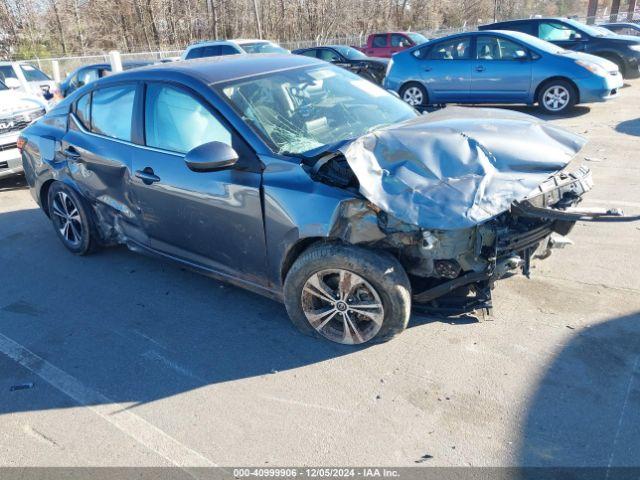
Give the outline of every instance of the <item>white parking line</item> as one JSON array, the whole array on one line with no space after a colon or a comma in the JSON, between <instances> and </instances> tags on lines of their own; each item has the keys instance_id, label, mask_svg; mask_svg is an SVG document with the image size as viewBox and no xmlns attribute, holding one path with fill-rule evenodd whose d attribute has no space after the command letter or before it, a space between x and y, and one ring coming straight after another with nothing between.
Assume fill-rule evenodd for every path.
<instances>
[{"instance_id":1,"label":"white parking line","mask_svg":"<svg viewBox=\"0 0 640 480\"><path fill-rule=\"evenodd\" d=\"M142 445L155 452L172 464L179 467L200 467L217 466L213 462L198 452L193 450L137 415L126 409L124 405L118 403L84 385L80 381L4 335L0 333L0 352L27 369L31 371L58 390L66 395L81 405L86 407Z\"/></svg>"}]
</instances>

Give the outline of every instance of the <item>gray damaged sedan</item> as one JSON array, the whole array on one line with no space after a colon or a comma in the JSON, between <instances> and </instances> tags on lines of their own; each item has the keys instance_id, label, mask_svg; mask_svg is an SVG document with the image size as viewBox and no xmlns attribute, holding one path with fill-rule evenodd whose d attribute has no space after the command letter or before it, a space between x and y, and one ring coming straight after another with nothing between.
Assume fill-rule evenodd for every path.
<instances>
[{"instance_id":1,"label":"gray damaged sedan","mask_svg":"<svg viewBox=\"0 0 640 480\"><path fill-rule=\"evenodd\" d=\"M547 257L553 248L565 245L575 221L617 216L619 212L588 212L575 208L592 185L590 170L569 165L585 142L581 137L526 115L504 110L450 108L422 116L389 92L345 70L304 56L249 55L152 66L107 77L81 88L24 131L19 143L31 192L52 223L57 236L72 253L83 255L105 245L124 244L136 251L156 255L283 302L294 324L304 332L345 344L386 341L406 329L412 310L455 312L490 309L493 284L499 279L519 271L528 276L532 261Z\"/></svg>"}]
</instances>

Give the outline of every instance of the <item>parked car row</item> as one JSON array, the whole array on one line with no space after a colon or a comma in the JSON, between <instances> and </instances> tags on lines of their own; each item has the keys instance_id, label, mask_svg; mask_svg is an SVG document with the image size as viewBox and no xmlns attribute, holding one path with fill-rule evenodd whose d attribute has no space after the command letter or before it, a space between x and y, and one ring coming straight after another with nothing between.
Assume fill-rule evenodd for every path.
<instances>
[{"instance_id":1,"label":"parked car row","mask_svg":"<svg viewBox=\"0 0 640 480\"><path fill-rule=\"evenodd\" d=\"M83 255L101 247L122 243L133 250L168 259L186 267L283 302L292 321L302 332L344 344L387 341L405 330L412 311L439 309L449 312L489 311L494 282L519 272L528 275L532 261L546 258L554 248L568 243L565 237L577 221L614 220L619 213L573 209L593 184L588 168L571 169L569 165L585 142L580 136L525 114L506 110L451 107L423 115L388 91L343 68L303 54L243 55L223 56L205 61L182 61L133 69L85 84L56 105L43 118L25 129L19 140L27 183L62 244L73 254ZM472 63L491 43L475 37L463 48L443 48L441 41L424 45L439 54L471 57ZM519 63L524 55L505 45L505 54ZM413 48L398 55L416 58Z\"/></svg>"}]
</instances>

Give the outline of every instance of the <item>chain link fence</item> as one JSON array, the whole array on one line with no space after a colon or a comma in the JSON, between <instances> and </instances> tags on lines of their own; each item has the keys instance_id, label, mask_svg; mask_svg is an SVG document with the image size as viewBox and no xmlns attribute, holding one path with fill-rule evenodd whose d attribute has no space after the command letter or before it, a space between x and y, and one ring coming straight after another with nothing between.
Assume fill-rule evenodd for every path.
<instances>
[{"instance_id":1,"label":"chain link fence","mask_svg":"<svg viewBox=\"0 0 640 480\"><path fill-rule=\"evenodd\" d=\"M53 62L57 61L60 69L61 79L65 78L69 73L80 66L98 63L109 63L109 55L106 53L101 55L79 56L28 60L27 62L34 64L49 75L53 75ZM292 50L322 45L341 45L360 46L364 44L369 34L374 32L362 32L357 34L325 38L319 37L307 40L276 42L285 48ZM183 50L163 50L152 52L126 53L121 54L122 61L159 61L179 57ZM442 29L420 29L414 30L429 39L441 37L460 32L476 30L477 25L465 25L459 27ZM592 24L613 21L630 21L628 12L619 12L616 19L612 19L605 9L596 17L575 16L569 17L582 22ZM631 16L635 21L640 20L640 11Z\"/></svg>"}]
</instances>

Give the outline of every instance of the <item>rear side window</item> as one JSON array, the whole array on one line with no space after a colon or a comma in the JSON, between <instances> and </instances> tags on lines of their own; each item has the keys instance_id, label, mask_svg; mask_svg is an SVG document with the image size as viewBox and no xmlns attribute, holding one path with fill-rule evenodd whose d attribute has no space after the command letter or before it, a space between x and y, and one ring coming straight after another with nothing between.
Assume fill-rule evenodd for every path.
<instances>
[{"instance_id":1,"label":"rear side window","mask_svg":"<svg viewBox=\"0 0 640 480\"><path fill-rule=\"evenodd\" d=\"M372 46L376 48L380 48L387 47L387 36L388 35L385 34L381 35L375 35L373 39Z\"/></svg>"},{"instance_id":2,"label":"rear side window","mask_svg":"<svg viewBox=\"0 0 640 480\"><path fill-rule=\"evenodd\" d=\"M301 55L309 57L316 58L317 55L316 54L317 50L313 49L309 50L307 50L299 53Z\"/></svg>"},{"instance_id":3,"label":"rear side window","mask_svg":"<svg viewBox=\"0 0 640 480\"><path fill-rule=\"evenodd\" d=\"M186 60L192 59L201 58L202 54L203 48L192 48L187 54L185 58Z\"/></svg>"},{"instance_id":4,"label":"rear side window","mask_svg":"<svg viewBox=\"0 0 640 480\"><path fill-rule=\"evenodd\" d=\"M218 56L221 54L221 50L219 45L214 45L216 46L208 46L203 48L201 52L201 57L209 57Z\"/></svg>"},{"instance_id":5,"label":"rear side window","mask_svg":"<svg viewBox=\"0 0 640 480\"><path fill-rule=\"evenodd\" d=\"M17 76L14 71L12 66L10 65L3 65L5 66L0 66L0 81L4 81L8 78L13 78L17 79Z\"/></svg>"},{"instance_id":6,"label":"rear side window","mask_svg":"<svg viewBox=\"0 0 640 480\"><path fill-rule=\"evenodd\" d=\"M147 87L145 106L145 129L146 145L178 153L185 153L194 148L205 143L216 141L231 145L232 141L231 132L199 101L184 91L168 86L156 84L152 84Z\"/></svg>"},{"instance_id":7,"label":"rear side window","mask_svg":"<svg viewBox=\"0 0 640 480\"><path fill-rule=\"evenodd\" d=\"M91 97L91 93L86 94L77 101L75 110L76 116L80 122L86 129L90 129L90 115Z\"/></svg>"},{"instance_id":8,"label":"rear side window","mask_svg":"<svg viewBox=\"0 0 640 480\"><path fill-rule=\"evenodd\" d=\"M431 48L427 54L427 58L431 60L466 60L471 58L470 45L470 37L465 37L461 38L460 37L439 43L431 47Z\"/></svg>"},{"instance_id":9,"label":"rear side window","mask_svg":"<svg viewBox=\"0 0 640 480\"><path fill-rule=\"evenodd\" d=\"M101 89L93 92L91 105L91 130L96 133L121 140L131 141L131 134L132 120L136 89L136 85L126 85L122 86Z\"/></svg>"}]
</instances>

